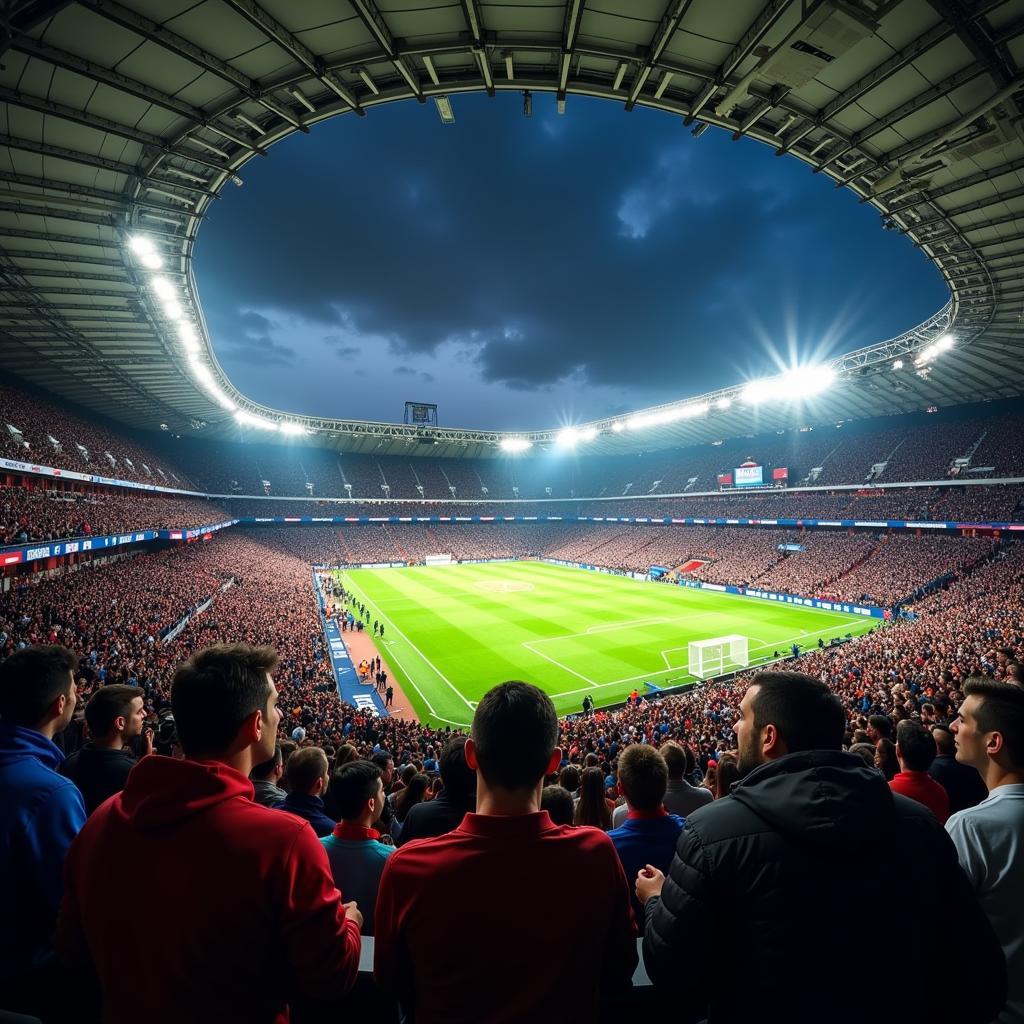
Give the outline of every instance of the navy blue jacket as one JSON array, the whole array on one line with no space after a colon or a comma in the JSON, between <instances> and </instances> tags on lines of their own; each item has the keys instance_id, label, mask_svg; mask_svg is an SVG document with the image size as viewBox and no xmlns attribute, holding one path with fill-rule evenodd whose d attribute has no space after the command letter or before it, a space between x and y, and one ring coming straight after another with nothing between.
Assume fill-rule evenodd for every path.
<instances>
[{"instance_id":1,"label":"navy blue jacket","mask_svg":"<svg viewBox=\"0 0 1024 1024\"><path fill-rule=\"evenodd\" d=\"M630 886L634 912L638 922L644 922L644 909L636 897L635 886L638 873L647 863L667 874L671 865L677 842L684 826L685 820L679 816L665 813L663 809L659 813L638 812L632 811L618 828L610 830L608 834L616 848Z\"/></svg>"},{"instance_id":2,"label":"navy blue jacket","mask_svg":"<svg viewBox=\"0 0 1024 1024\"><path fill-rule=\"evenodd\" d=\"M35 730L0 723L0 859L0 989L4 979L14 978L49 957L49 940L63 893L63 865L68 848L87 818L82 796L74 784L56 772L64 756L54 743Z\"/></svg>"},{"instance_id":3,"label":"navy blue jacket","mask_svg":"<svg viewBox=\"0 0 1024 1024\"><path fill-rule=\"evenodd\" d=\"M289 793L283 801L273 806L276 809L283 810L302 818L310 823L319 838L323 838L332 834L336 823L331 817L326 814L324 802L320 797L303 794Z\"/></svg>"}]
</instances>

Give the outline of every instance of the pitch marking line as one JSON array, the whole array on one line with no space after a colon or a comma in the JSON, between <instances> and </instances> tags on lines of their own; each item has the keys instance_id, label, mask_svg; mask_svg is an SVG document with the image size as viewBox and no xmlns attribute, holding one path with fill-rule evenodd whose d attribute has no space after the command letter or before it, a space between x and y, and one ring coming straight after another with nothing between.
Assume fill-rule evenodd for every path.
<instances>
[{"instance_id":1,"label":"pitch marking line","mask_svg":"<svg viewBox=\"0 0 1024 1024\"><path fill-rule=\"evenodd\" d=\"M573 675L582 680L588 683L590 687L597 687L601 685L575 670L550 657L532 646L530 641L526 641L521 644L532 653L546 660L563 671Z\"/></svg>"},{"instance_id":2,"label":"pitch marking line","mask_svg":"<svg viewBox=\"0 0 1024 1024\"><path fill-rule=\"evenodd\" d=\"M408 645L437 676L473 711L472 704L455 686L411 641L401 630L396 627L392 620L386 617L375 602L369 598L365 592L360 591L365 602L377 610L381 618L387 621L389 628L405 641ZM421 692L414 682L413 685L422 696ZM408 671L403 669L409 676Z\"/></svg>"}]
</instances>

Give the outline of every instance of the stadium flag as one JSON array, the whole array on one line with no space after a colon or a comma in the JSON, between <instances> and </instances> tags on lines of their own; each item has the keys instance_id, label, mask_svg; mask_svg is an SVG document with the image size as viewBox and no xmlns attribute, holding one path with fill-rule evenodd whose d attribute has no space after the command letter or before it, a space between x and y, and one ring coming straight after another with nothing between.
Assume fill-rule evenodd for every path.
<instances>
[{"instance_id":1,"label":"stadium flag","mask_svg":"<svg viewBox=\"0 0 1024 1024\"><path fill-rule=\"evenodd\" d=\"M780 467L772 469L772 480L788 480L788 467Z\"/></svg>"},{"instance_id":2,"label":"stadium flag","mask_svg":"<svg viewBox=\"0 0 1024 1024\"><path fill-rule=\"evenodd\" d=\"M717 481L720 486L731 486L733 482L733 475L730 473L718 474Z\"/></svg>"}]
</instances>

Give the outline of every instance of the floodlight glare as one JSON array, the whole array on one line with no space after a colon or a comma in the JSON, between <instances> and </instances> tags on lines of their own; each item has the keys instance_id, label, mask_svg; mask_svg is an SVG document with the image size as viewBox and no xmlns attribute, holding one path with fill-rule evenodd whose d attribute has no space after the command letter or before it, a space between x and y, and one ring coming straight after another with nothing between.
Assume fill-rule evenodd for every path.
<instances>
[{"instance_id":1,"label":"floodlight glare","mask_svg":"<svg viewBox=\"0 0 1024 1024\"><path fill-rule=\"evenodd\" d=\"M593 427L588 427L579 431L579 439L583 441L589 441L595 439L598 435L597 429Z\"/></svg>"},{"instance_id":2,"label":"floodlight glare","mask_svg":"<svg viewBox=\"0 0 1024 1024\"><path fill-rule=\"evenodd\" d=\"M782 382L786 397L802 398L819 394L827 390L835 382L836 372L831 366L821 365L817 366L798 367L783 375Z\"/></svg>"},{"instance_id":3,"label":"floodlight glare","mask_svg":"<svg viewBox=\"0 0 1024 1024\"><path fill-rule=\"evenodd\" d=\"M532 447L532 443L529 439L520 437L506 437L501 439L499 446L502 450L511 453L517 453L525 451Z\"/></svg>"},{"instance_id":4,"label":"floodlight glare","mask_svg":"<svg viewBox=\"0 0 1024 1024\"><path fill-rule=\"evenodd\" d=\"M579 439L579 435L575 428L567 427L560 431L555 438L556 443L560 446L570 448L575 446Z\"/></svg>"},{"instance_id":5,"label":"floodlight glare","mask_svg":"<svg viewBox=\"0 0 1024 1024\"><path fill-rule=\"evenodd\" d=\"M129 240L129 246L136 255L141 256L156 252L155 246L151 239L143 235L134 235Z\"/></svg>"},{"instance_id":6,"label":"floodlight glare","mask_svg":"<svg viewBox=\"0 0 1024 1024\"><path fill-rule=\"evenodd\" d=\"M162 305L165 315L168 319L175 320L181 320L184 316L184 310L180 303L174 298L163 299Z\"/></svg>"},{"instance_id":7,"label":"floodlight glare","mask_svg":"<svg viewBox=\"0 0 1024 1024\"><path fill-rule=\"evenodd\" d=\"M306 434L309 431L301 424L289 421L281 421L279 425L280 431L284 434L293 436Z\"/></svg>"},{"instance_id":8,"label":"floodlight glare","mask_svg":"<svg viewBox=\"0 0 1024 1024\"><path fill-rule=\"evenodd\" d=\"M904 367L904 363L902 359L897 359L893 361L892 368L895 371L899 371Z\"/></svg>"},{"instance_id":9,"label":"floodlight glare","mask_svg":"<svg viewBox=\"0 0 1024 1024\"><path fill-rule=\"evenodd\" d=\"M279 423L262 418L251 413L246 410L236 410L235 417L240 424L273 431L279 429Z\"/></svg>"},{"instance_id":10,"label":"floodlight glare","mask_svg":"<svg viewBox=\"0 0 1024 1024\"><path fill-rule=\"evenodd\" d=\"M742 394L742 400L747 404L756 405L766 400L772 396L773 389L772 382L768 380L756 380L747 384L744 388Z\"/></svg>"},{"instance_id":11,"label":"floodlight glare","mask_svg":"<svg viewBox=\"0 0 1024 1024\"><path fill-rule=\"evenodd\" d=\"M155 252L148 252L139 255L139 261L146 269L153 270L158 270L162 269L164 262L161 256Z\"/></svg>"},{"instance_id":12,"label":"floodlight glare","mask_svg":"<svg viewBox=\"0 0 1024 1024\"><path fill-rule=\"evenodd\" d=\"M683 418L695 418L706 414L710 408L709 402L697 402L684 407L679 411L679 415Z\"/></svg>"},{"instance_id":13,"label":"floodlight glare","mask_svg":"<svg viewBox=\"0 0 1024 1024\"><path fill-rule=\"evenodd\" d=\"M720 411L726 411L731 407L732 401L730 397L721 397L715 403L715 408Z\"/></svg>"},{"instance_id":14,"label":"floodlight glare","mask_svg":"<svg viewBox=\"0 0 1024 1024\"><path fill-rule=\"evenodd\" d=\"M625 428L625 424L621 421L615 421L612 425L613 432L618 433L622 432Z\"/></svg>"},{"instance_id":15,"label":"floodlight glare","mask_svg":"<svg viewBox=\"0 0 1024 1024\"><path fill-rule=\"evenodd\" d=\"M176 290L170 280L164 277L158 276L151 279L150 284L153 290L159 298L164 299L174 298L176 294Z\"/></svg>"},{"instance_id":16,"label":"floodlight glare","mask_svg":"<svg viewBox=\"0 0 1024 1024\"><path fill-rule=\"evenodd\" d=\"M941 335L934 344L935 348L939 351L946 351L953 347L955 343L955 338L949 333Z\"/></svg>"}]
</instances>

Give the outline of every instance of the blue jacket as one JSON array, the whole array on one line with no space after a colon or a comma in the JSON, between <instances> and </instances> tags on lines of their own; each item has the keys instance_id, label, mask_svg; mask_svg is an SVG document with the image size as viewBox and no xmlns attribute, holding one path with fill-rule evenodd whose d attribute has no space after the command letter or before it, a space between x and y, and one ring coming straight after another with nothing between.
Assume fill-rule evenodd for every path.
<instances>
[{"instance_id":1,"label":"blue jacket","mask_svg":"<svg viewBox=\"0 0 1024 1024\"><path fill-rule=\"evenodd\" d=\"M0 865L0 981L22 973L49 956L49 941L63 892L63 863L69 846L87 818L82 796L74 784L56 772L64 756L54 743L35 730L0 723Z\"/></svg>"},{"instance_id":2,"label":"blue jacket","mask_svg":"<svg viewBox=\"0 0 1024 1024\"><path fill-rule=\"evenodd\" d=\"M638 872L648 863L667 874L676 848L676 844L685 823L685 818L663 812L655 815L645 812L635 817L628 816L622 824L608 833L618 853L630 886L633 908L639 922L644 921L644 911L635 894L635 884Z\"/></svg>"},{"instance_id":3,"label":"blue jacket","mask_svg":"<svg viewBox=\"0 0 1024 1024\"><path fill-rule=\"evenodd\" d=\"M324 801L320 797L303 794L289 793L283 801L275 805L273 808L289 812L309 822L319 838L331 835L334 830L336 822L326 814Z\"/></svg>"}]
</instances>

